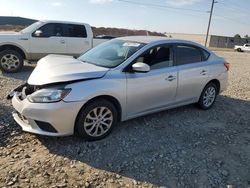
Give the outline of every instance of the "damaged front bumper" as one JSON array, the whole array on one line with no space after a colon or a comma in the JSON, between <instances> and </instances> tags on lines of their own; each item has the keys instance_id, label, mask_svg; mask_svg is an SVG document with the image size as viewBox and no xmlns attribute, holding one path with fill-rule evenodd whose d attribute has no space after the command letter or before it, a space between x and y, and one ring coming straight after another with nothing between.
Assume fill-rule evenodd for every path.
<instances>
[{"instance_id":1,"label":"damaged front bumper","mask_svg":"<svg viewBox=\"0 0 250 188\"><path fill-rule=\"evenodd\" d=\"M61 101L53 103L34 103L30 102L27 98L28 95L36 91L37 88L26 83L16 88L7 96L9 99L12 98L12 104L15 110L12 114L15 120L21 127L23 131L44 135L51 136L59 136L72 135L74 132L74 126L76 117L78 113L82 106L82 102L67 102Z\"/></svg>"},{"instance_id":2,"label":"damaged front bumper","mask_svg":"<svg viewBox=\"0 0 250 188\"><path fill-rule=\"evenodd\" d=\"M20 94L24 92L23 89L24 91L25 87L29 86L28 85L26 82L25 84L23 84L19 86L14 89L8 94L6 98L9 100L13 98L15 94L19 93Z\"/></svg>"}]
</instances>

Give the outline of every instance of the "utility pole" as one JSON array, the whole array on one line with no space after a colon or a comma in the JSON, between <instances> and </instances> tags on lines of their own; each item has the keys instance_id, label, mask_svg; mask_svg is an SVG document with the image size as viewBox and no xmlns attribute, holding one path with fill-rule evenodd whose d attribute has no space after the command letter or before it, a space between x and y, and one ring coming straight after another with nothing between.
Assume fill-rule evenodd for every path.
<instances>
[{"instance_id":1,"label":"utility pole","mask_svg":"<svg viewBox=\"0 0 250 188\"><path fill-rule=\"evenodd\" d=\"M210 14L208 26L207 31L205 43L205 47L207 47L207 42L209 34L210 27L212 15L213 13L214 4L218 2L215 2L215 0L212 0L212 4Z\"/></svg>"}]
</instances>

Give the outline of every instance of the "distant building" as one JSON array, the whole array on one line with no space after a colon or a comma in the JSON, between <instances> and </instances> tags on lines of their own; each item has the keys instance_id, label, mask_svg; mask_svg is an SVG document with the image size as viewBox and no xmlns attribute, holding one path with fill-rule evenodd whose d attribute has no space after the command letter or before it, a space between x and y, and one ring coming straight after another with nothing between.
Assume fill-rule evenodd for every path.
<instances>
[{"instance_id":1,"label":"distant building","mask_svg":"<svg viewBox=\"0 0 250 188\"><path fill-rule=\"evenodd\" d=\"M209 47L222 48L232 48L236 45L242 45L250 42L250 39L242 38L237 38L225 36L209 35L208 40L208 45ZM166 33L165 32L166 36L179 39L189 40L200 44L203 45L205 44L206 35L204 34L193 34L175 33Z\"/></svg>"},{"instance_id":2,"label":"distant building","mask_svg":"<svg viewBox=\"0 0 250 188\"><path fill-rule=\"evenodd\" d=\"M231 37L223 36L219 36L211 35L210 38L209 47L226 48L234 48L235 45L242 45L246 43L249 43L250 41L250 39L245 38Z\"/></svg>"}]
</instances>

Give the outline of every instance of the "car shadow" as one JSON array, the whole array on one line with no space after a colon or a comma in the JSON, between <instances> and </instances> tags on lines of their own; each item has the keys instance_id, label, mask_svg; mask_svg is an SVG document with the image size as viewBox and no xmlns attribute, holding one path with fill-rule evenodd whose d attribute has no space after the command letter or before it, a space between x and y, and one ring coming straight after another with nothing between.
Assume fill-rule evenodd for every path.
<instances>
[{"instance_id":1,"label":"car shadow","mask_svg":"<svg viewBox=\"0 0 250 188\"><path fill-rule=\"evenodd\" d=\"M160 186L175 187L189 185L186 187L204 187L204 184L219 187L226 187L227 184L239 184L234 177L240 177L242 182L246 183L250 176L249 171L250 154L247 148L250 141L249 131L250 119L250 101L236 99L224 96L219 96L214 107L207 111L200 110L191 105L161 112L127 121L120 124L114 130L111 135L102 140L93 142L87 142L80 138L75 136L59 138L36 136L51 153L87 164L92 167L112 172L143 182L148 182ZM237 156L236 151L249 158L244 160ZM221 169L229 173L221 174ZM211 177L216 177L215 180Z\"/></svg>"},{"instance_id":2,"label":"car shadow","mask_svg":"<svg viewBox=\"0 0 250 188\"><path fill-rule=\"evenodd\" d=\"M26 81L30 75L33 70L34 70L35 66L36 65L28 65L30 64L23 66L22 70L20 72L14 73L6 73L2 72L2 74L0 71L0 76L1 74L5 77L12 78L14 79Z\"/></svg>"}]
</instances>

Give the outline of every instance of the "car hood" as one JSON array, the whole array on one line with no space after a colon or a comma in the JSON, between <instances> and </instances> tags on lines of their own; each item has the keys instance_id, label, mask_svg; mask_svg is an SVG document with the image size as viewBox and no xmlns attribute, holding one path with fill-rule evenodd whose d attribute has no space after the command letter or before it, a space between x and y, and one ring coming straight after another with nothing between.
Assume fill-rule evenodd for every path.
<instances>
[{"instance_id":1,"label":"car hood","mask_svg":"<svg viewBox=\"0 0 250 188\"><path fill-rule=\"evenodd\" d=\"M34 70L31 74L28 80L28 84L33 85L42 85L56 83L74 81L87 79L91 79L103 77L109 69L91 64L86 63L74 58L70 56L58 55L49 55L45 57L38 61L36 68Z\"/></svg>"},{"instance_id":2,"label":"car hood","mask_svg":"<svg viewBox=\"0 0 250 188\"><path fill-rule=\"evenodd\" d=\"M7 36L20 35L20 33L18 32L10 32L12 31L8 32L2 32L1 30L0 35L1 36Z\"/></svg>"},{"instance_id":3,"label":"car hood","mask_svg":"<svg viewBox=\"0 0 250 188\"><path fill-rule=\"evenodd\" d=\"M20 38L25 37L24 35L18 32L0 32L0 43L5 42L9 42L16 41L18 39L22 39Z\"/></svg>"}]
</instances>

